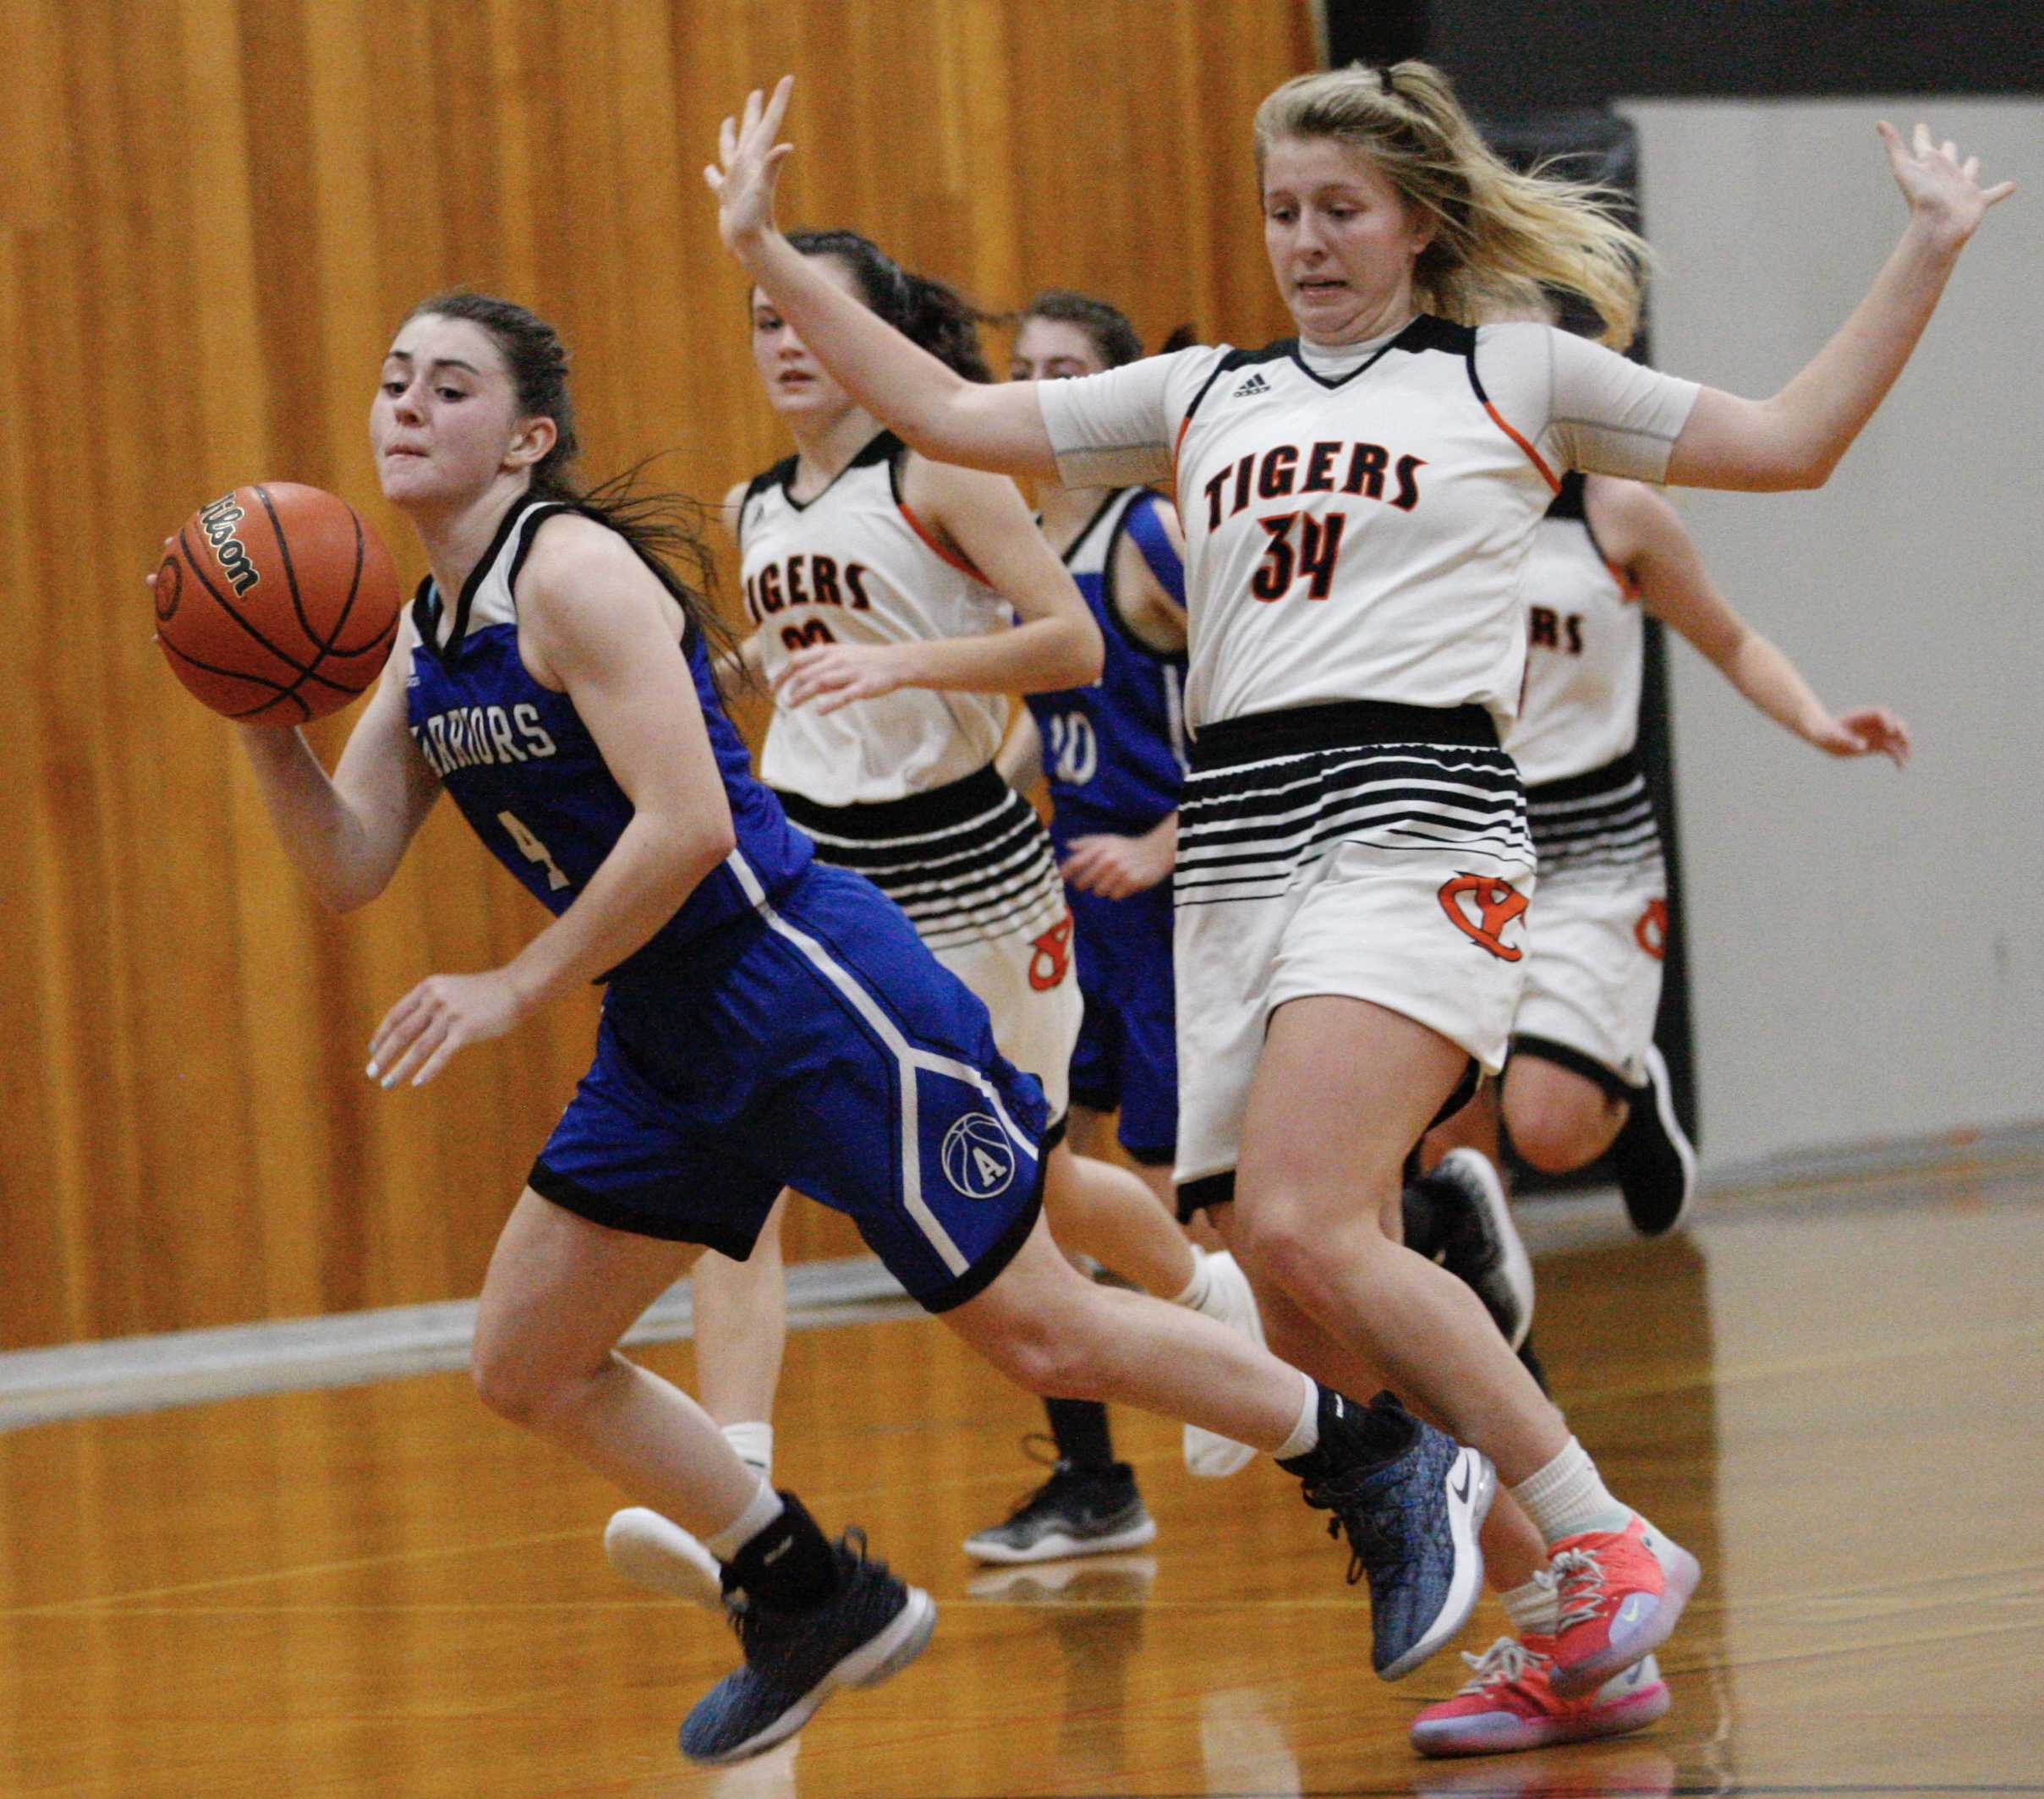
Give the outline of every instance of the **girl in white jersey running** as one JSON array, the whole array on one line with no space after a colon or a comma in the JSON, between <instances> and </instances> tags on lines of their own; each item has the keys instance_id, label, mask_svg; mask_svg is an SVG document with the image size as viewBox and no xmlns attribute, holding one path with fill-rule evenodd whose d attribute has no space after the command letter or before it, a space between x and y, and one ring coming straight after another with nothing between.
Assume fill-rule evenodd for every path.
<instances>
[{"instance_id":1,"label":"girl in white jersey running","mask_svg":"<svg viewBox=\"0 0 2044 1799\"><path fill-rule=\"evenodd\" d=\"M981 388L959 380L819 277L775 229L771 208L790 82L725 124L710 184L726 244L850 392L932 457L1073 482L1175 478L1187 537L1194 771L1180 819L1181 1183L1233 1184L1232 1240L1252 1274L1273 1343L1343 1345L1490 1453L1552 1560L1547 1579L1518 1582L1507 1604L1557 1712L1587 1702L1665 1638L1699 1576L1696 1562L1619 1502L1468 1289L1398 1242L1400 1177L1406 1155L1470 1068L1501 1064L1516 1001L1533 865L1521 793L1497 738L1513 714L1525 652L1515 579L1538 519L1566 469L1729 488L1821 483L1899 373L1970 233L2009 185L1983 190L1954 146L1882 130L1910 214L1901 243L1853 318L1778 396L1756 403L1654 373L1545 325L1475 325L1512 287L1537 282L1588 299L1620 343L1632 334L1643 248L1579 187L1515 174L1488 151L1437 70L1413 62L1299 77L1267 98L1256 120L1266 247L1301 339L1256 354L1195 349L1087 379Z\"/></svg>"},{"instance_id":2,"label":"girl in white jersey running","mask_svg":"<svg viewBox=\"0 0 2044 1799\"><path fill-rule=\"evenodd\" d=\"M1685 637L1755 706L1803 741L1836 758L1885 754L1903 766L1910 750L1907 727L1888 708L1870 705L1833 715L1778 647L1751 628L1717 590L1676 511L1648 485L1603 475L1570 475L1538 529L1521 583L1528 624L1528 669L1519 716L1506 743L1525 780L1541 887L1503 1092L1490 1084L1436 1136L1497 1154L1499 1109L1514 1146L1530 1166L1550 1175L1574 1172L1609 1152L1632 1224L1651 1236L1681 1222L1693 1191L1695 1156L1673 1115L1666 1071L1652 1039L1669 929L1666 867L1636 744L1646 617L1652 617Z\"/></svg>"},{"instance_id":3,"label":"girl in white jersey running","mask_svg":"<svg viewBox=\"0 0 2044 1799\"><path fill-rule=\"evenodd\" d=\"M1043 825L992 765L1009 721L1011 693L1071 688L1098 678L1100 636L1069 573L1036 529L1013 482L918 457L845 393L764 295L749 306L753 356L768 400L796 441L797 452L728 494L725 513L739 546L750 632L742 659L775 694L759 771L825 862L867 875L903 908L934 954L989 1006L999 1047L1044 1087L1055 1143L1045 1158L1044 1208L1055 1237L1156 1295L1195 1307L1253 1336L1254 1300L1231 1256L1207 1256L1127 1170L1074 1154L1061 1143L1070 1061L1082 1019L1070 915ZM746 1262L708 1253L693 1273L697 1359L704 1404L742 1454L771 1472L771 1413L786 1340L779 1207ZM1095 1407L1055 1398L1047 1404L1060 1461L1050 1481L1005 1522L967 1540L975 1558L1006 1563L1135 1548L1155 1535L1129 1467L1114 1461ZM845 230L799 233L792 243L842 293L889 319L966 380L989 381L973 310L946 288L903 271L868 239ZM642 1582L714 1598L709 1560L671 1522L634 1507L613 1518L605 1540L614 1564Z\"/></svg>"}]
</instances>

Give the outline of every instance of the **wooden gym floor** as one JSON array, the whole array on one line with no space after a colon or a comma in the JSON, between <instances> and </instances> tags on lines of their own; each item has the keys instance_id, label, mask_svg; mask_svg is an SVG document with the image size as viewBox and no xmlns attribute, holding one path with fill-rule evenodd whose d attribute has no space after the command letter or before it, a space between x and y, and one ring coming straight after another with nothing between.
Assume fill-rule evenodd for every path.
<instances>
[{"instance_id":1,"label":"wooden gym floor","mask_svg":"<svg viewBox=\"0 0 2044 1799\"><path fill-rule=\"evenodd\" d=\"M0 1791L10 1796L586 1796L1086 1795L2044 1793L2044 1152L1708 1198L1689 1240L1638 1243L1601 1216L1548 1230L1532 1208L1542 1285L1537 1341L1579 1432L1619 1489L1702 1556L1707 1581L1663 1659L1676 1709L1641 1738L1507 1758L1426 1764L1404 1745L1411 1710L1459 1683L1452 1654L1394 1688L1370 1676L1364 1600L1341 1583L1345 1559L1268 1462L1219 1485L1184 1475L1174 1429L1132 1415L1116 1420L1160 1528L1146 1554L988 1576L967 1566L957 1544L1031 1482L1017 1440L1038 1423L1033 1404L982 1374L938 1327L908 1319L797 1334L784 1393L780 1470L832 1528L853 1521L941 1603L939 1634L920 1662L884 1689L837 1697L797 1741L758 1763L707 1774L679 1762L673 1732L686 1706L732 1659L729 1633L707 1615L627 1589L607 1571L597 1543L614 1495L557 1453L485 1416L457 1374L22 1429L0 1438ZM1502 1621L1488 1600L1460 1646L1481 1649ZM690 1352L676 1344L645 1358L686 1380Z\"/></svg>"}]
</instances>

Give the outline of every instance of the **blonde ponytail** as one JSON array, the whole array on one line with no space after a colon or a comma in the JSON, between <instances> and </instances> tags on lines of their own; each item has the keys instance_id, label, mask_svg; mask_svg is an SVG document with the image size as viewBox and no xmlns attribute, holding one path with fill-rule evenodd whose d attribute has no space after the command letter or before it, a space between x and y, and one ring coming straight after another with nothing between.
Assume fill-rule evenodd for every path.
<instances>
[{"instance_id":1,"label":"blonde ponytail","mask_svg":"<svg viewBox=\"0 0 2044 1799\"><path fill-rule=\"evenodd\" d=\"M1524 174L1504 162L1483 142L1441 71L1424 62L1409 59L1380 69L1360 64L1295 78L1266 96L1255 118L1255 143L1259 174L1272 145L1285 140L1334 138L1369 158L1434 232L1414 266L1415 295L1424 310L1468 325L1522 307L1535 287L1579 295L1604 325L1601 341L1623 349L1636 335L1649 251L1644 241L1615 216L1625 197L1608 187L1559 178L1543 167Z\"/></svg>"}]
</instances>

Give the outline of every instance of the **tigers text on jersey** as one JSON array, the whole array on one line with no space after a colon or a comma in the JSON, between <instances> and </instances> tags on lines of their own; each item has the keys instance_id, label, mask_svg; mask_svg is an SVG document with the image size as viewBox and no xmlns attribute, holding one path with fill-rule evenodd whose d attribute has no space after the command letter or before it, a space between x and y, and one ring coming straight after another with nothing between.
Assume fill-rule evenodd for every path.
<instances>
[{"instance_id":1,"label":"tigers text on jersey","mask_svg":"<svg viewBox=\"0 0 2044 1799\"><path fill-rule=\"evenodd\" d=\"M886 431L868 444L822 492L803 502L790 494L798 460L791 457L750 482L738 526L748 617L759 627L764 671L773 680L798 649L818 644L889 644L989 633L1014 623L1007 601L932 538L900 499L900 469L906 447ZM989 764L1005 735L1010 709L1005 696L903 688L825 714L811 705L775 707L768 727L759 771L769 786L830 806L887 801L947 785Z\"/></svg>"},{"instance_id":2,"label":"tigers text on jersey","mask_svg":"<svg viewBox=\"0 0 2044 1799\"><path fill-rule=\"evenodd\" d=\"M1051 835L1060 853L1075 836L1095 831L1132 836L1148 831L1175 809L1186 766L1183 692L1186 658L1153 650L1132 634L1121 616L1112 587L1115 555L1125 534L1135 537L1147 559L1167 558L1164 573L1176 573L1176 557L1156 518L1157 496L1146 488L1113 492L1065 553L1064 560L1100 628L1106 651L1101 678L1093 685L1026 696L1042 738L1044 765L1052 798Z\"/></svg>"},{"instance_id":3,"label":"tigers text on jersey","mask_svg":"<svg viewBox=\"0 0 2044 1799\"><path fill-rule=\"evenodd\" d=\"M413 606L407 701L410 734L483 842L551 912L566 912L608 855L634 813L568 695L544 688L527 671L518 650L515 580L542 522L570 507L530 499L513 505L466 582L450 617L435 582L423 583ZM778 897L810 862L813 847L789 826L779 804L753 777L745 746L721 710L701 633L689 630L684 646L733 820L737 843L725 863L699 883L668 923L623 966L655 958L754 908L756 894Z\"/></svg>"},{"instance_id":4,"label":"tigers text on jersey","mask_svg":"<svg viewBox=\"0 0 2044 1799\"><path fill-rule=\"evenodd\" d=\"M1528 656L1519 718L1505 741L1528 787L1581 774L1609 763L1631 749L1636 738L1643 660L1644 621L1636 593L1625 576L1605 560L1586 516L1583 476L1570 474L1537 529L1520 582L1528 623Z\"/></svg>"},{"instance_id":5,"label":"tigers text on jersey","mask_svg":"<svg viewBox=\"0 0 2044 1799\"><path fill-rule=\"evenodd\" d=\"M1329 357L1286 340L1257 352L1200 348L1036 388L1044 421L1068 485L1174 478L1186 540L1191 643L1186 710L1190 725L1358 698L1442 709L1477 703L1507 722L1517 705L1526 629L1516 583L1533 528L1569 466L1658 477L1698 390L1543 325L1461 326L1423 314L1358 358Z\"/></svg>"}]
</instances>

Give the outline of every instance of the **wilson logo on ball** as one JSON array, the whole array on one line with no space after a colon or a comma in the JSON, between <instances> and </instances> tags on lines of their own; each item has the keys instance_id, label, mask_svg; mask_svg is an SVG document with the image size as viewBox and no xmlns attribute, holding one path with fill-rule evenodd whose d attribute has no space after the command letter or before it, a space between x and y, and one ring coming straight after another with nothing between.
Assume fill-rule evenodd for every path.
<instances>
[{"instance_id":1,"label":"wilson logo on ball","mask_svg":"<svg viewBox=\"0 0 2044 1799\"><path fill-rule=\"evenodd\" d=\"M1014 1178L1017 1165L1015 1152L1005 1132L992 1116L979 1112L962 1116L951 1125L942 1142L940 1157L946 1176L952 1187L967 1198L989 1199L1006 1191Z\"/></svg>"},{"instance_id":2,"label":"wilson logo on ball","mask_svg":"<svg viewBox=\"0 0 2044 1799\"><path fill-rule=\"evenodd\" d=\"M226 577L238 595L244 595L259 584L260 576L235 529L246 515L232 492L200 511L198 520Z\"/></svg>"}]
</instances>

